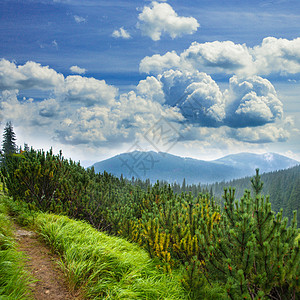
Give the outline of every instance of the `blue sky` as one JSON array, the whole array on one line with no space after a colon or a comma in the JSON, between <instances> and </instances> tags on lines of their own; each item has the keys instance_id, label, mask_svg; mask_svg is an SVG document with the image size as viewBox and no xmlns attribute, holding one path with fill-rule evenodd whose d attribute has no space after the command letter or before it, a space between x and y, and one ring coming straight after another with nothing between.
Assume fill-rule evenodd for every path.
<instances>
[{"instance_id":1,"label":"blue sky","mask_svg":"<svg viewBox=\"0 0 300 300\"><path fill-rule=\"evenodd\" d=\"M212 159L231 153L246 151L260 153L272 151L286 155L300 160L299 116L300 72L300 2L295 0L253 1L214 0L206 1L144 1L58 0L0 1L0 81L1 95L0 102L2 127L9 120L13 122L19 144L26 142L36 148L47 148L62 149L65 155L88 164L119 153L136 149L167 151L174 154L202 159Z\"/></svg>"}]
</instances>

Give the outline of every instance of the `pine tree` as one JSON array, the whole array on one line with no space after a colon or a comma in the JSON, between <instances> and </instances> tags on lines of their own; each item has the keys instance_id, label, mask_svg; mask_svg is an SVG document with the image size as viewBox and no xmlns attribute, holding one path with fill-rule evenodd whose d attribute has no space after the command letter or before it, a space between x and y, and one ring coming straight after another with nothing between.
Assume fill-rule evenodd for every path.
<instances>
[{"instance_id":1,"label":"pine tree","mask_svg":"<svg viewBox=\"0 0 300 300\"><path fill-rule=\"evenodd\" d=\"M257 167L256 172L256 176L251 179L252 189L254 190L255 194L255 196L259 195L261 192L263 188L263 181L262 183L261 178L259 174L259 170Z\"/></svg>"},{"instance_id":2,"label":"pine tree","mask_svg":"<svg viewBox=\"0 0 300 300\"><path fill-rule=\"evenodd\" d=\"M6 125L6 127L4 129L2 147L2 151L3 155L7 155L9 154L16 153L17 152L16 137L16 136L13 130L13 126L12 126L11 122L7 122Z\"/></svg>"},{"instance_id":3,"label":"pine tree","mask_svg":"<svg viewBox=\"0 0 300 300\"><path fill-rule=\"evenodd\" d=\"M271 205L268 197L264 198L260 193L262 186L257 169L256 175L252 180L253 189L256 195L254 199L250 196L250 191L246 191L244 197L239 201L235 200L234 189L225 190L224 199L224 213L221 218L221 222L210 233L204 225L199 235L199 245L205 261L204 272L210 282L216 280L225 284L228 295L231 299L294 299L299 299L300 295L299 284L300 256L299 245L296 239L300 232L297 228L296 211L291 226L287 227L288 219L282 219L282 211L276 215L271 209Z\"/></svg>"},{"instance_id":4,"label":"pine tree","mask_svg":"<svg viewBox=\"0 0 300 300\"><path fill-rule=\"evenodd\" d=\"M8 155L16 153L18 148L17 149L16 140L16 136L13 130L13 126L12 126L11 122L7 122L6 125L6 127L4 129L2 147L2 151L0 152L1 156L1 164L4 164L7 159Z\"/></svg>"}]
</instances>

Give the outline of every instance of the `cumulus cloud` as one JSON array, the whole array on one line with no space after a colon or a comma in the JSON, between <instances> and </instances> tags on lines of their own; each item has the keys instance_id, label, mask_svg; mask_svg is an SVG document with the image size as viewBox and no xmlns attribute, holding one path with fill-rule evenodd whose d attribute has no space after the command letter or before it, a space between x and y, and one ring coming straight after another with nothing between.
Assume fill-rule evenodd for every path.
<instances>
[{"instance_id":1,"label":"cumulus cloud","mask_svg":"<svg viewBox=\"0 0 300 300\"><path fill-rule=\"evenodd\" d=\"M283 103L279 100L275 89L271 82L258 76L251 77L246 80L240 80L237 76L233 76L230 80L229 90L225 91L226 105L226 117L225 124L231 127L237 127L258 126L274 122L278 119L281 119L283 115Z\"/></svg>"},{"instance_id":2,"label":"cumulus cloud","mask_svg":"<svg viewBox=\"0 0 300 300\"><path fill-rule=\"evenodd\" d=\"M47 66L44 67L37 63L33 62L28 62L23 65L17 65L4 59L0 60L0 90L23 90L30 89L47 90L54 93L56 97L64 101L68 101L80 103L83 105L90 106L95 104L102 105L106 105L114 102L115 98L118 93L118 89L113 86L109 85L103 80L98 80L94 78L89 78L77 75L65 77ZM73 66L73 71L79 71L77 66Z\"/></svg>"},{"instance_id":3,"label":"cumulus cloud","mask_svg":"<svg viewBox=\"0 0 300 300\"><path fill-rule=\"evenodd\" d=\"M50 118L56 117L59 112L60 107L59 104L56 99L47 99L43 101L39 103L38 102L39 115L43 117Z\"/></svg>"},{"instance_id":4,"label":"cumulus cloud","mask_svg":"<svg viewBox=\"0 0 300 300\"><path fill-rule=\"evenodd\" d=\"M164 103L165 101L164 93L162 89L162 84L160 80L153 76L148 76L145 80L141 80L137 86L137 93L144 98L148 100L154 101L160 103Z\"/></svg>"},{"instance_id":5,"label":"cumulus cloud","mask_svg":"<svg viewBox=\"0 0 300 300\"><path fill-rule=\"evenodd\" d=\"M81 74L85 74L87 70L85 68L81 68L75 65L76 66L72 66L71 65L70 70L72 73Z\"/></svg>"},{"instance_id":6,"label":"cumulus cloud","mask_svg":"<svg viewBox=\"0 0 300 300\"><path fill-rule=\"evenodd\" d=\"M131 38L131 35L122 27L117 30L114 30L112 34L113 37L116 38L120 38L127 39Z\"/></svg>"},{"instance_id":7,"label":"cumulus cloud","mask_svg":"<svg viewBox=\"0 0 300 300\"><path fill-rule=\"evenodd\" d=\"M203 69L210 70L215 68L217 72L223 72L230 73L246 69L250 67L252 63L252 57L249 53L248 49L244 43L244 45L236 44L230 41L219 42L218 40L214 42L201 44L196 42L192 43L190 47L181 54L181 60L184 61L187 67L191 67L197 69Z\"/></svg>"},{"instance_id":8,"label":"cumulus cloud","mask_svg":"<svg viewBox=\"0 0 300 300\"><path fill-rule=\"evenodd\" d=\"M63 120L61 128L56 131L59 139L61 142L74 145L79 144L85 144L89 143L95 146L100 146L118 143L133 142L137 136L142 136L145 131L149 128L149 124L155 124L159 119L163 117L170 122L179 120L182 116L173 108L165 108L158 103L148 100L136 95L132 90L131 92L121 95L119 100L112 107L93 106L92 108L86 107L79 108L72 116Z\"/></svg>"},{"instance_id":9,"label":"cumulus cloud","mask_svg":"<svg viewBox=\"0 0 300 300\"><path fill-rule=\"evenodd\" d=\"M0 90L29 89L35 88L42 90L52 89L63 84L64 80L64 76L58 73L54 70L46 66L43 67L39 64L35 62L30 61L24 64L18 66L14 63L4 59L0 60Z\"/></svg>"},{"instance_id":10,"label":"cumulus cloud","mask_svg":"<svg viewBox=\"0 0 300 300\"><path fill-rule=\"evenodd\" d=\"M180 71L168 70L158 77L162 85L165 97L165 103L171 106L179 107L182 113L187 118L188 122L192 122L207 126L216 126L225 118L225 103L221 92L215 81L207 74L198 72L193 73L185 71L185 72Z\"/></svg>"},{"instance_id":11,"label":"cumulus cloud","mask_svg":"<svg viewBox=\"0 0 300 300\"><path fill-rule=\"evenodd\" d=\"M215 127L226 126L235 128L246 127L253 127L275 122L283 118L283 104L279 99L275 89L271 82L258 76L253 76L249 77L245 80L235 76L230 79L229 88L222 93L217 83L207 74L196 71L192 72L176 70L168 70L156 77L150 76L145 80L141 81L137 88L137 92L146 98L163 103L172 107L177 107L185 118L187 122L203 126Z\"/></svg>"},{"instance_id":12,"label":"cumulus cloud","mask_svg":"<svg viewBox=\"0 0 300 300\"><path fill-rule=\"evenodd\" d=\"M256 46L249 51L255 58L254 62L257 72L263 75L268 74L275 72L280 72L286 74L295 74L300 72L300 37L292 40L283 39L279 39L272 37L268 37L263 40L262 45Z\"/></svg>"},{"instance_id":13,"label":"cumulus cloud","mask_svg":"<svg viewBox=\"0 0 300 300\"><path fill-rule=\"evenodd\" d=\"M189 48L185 50L179 55L174 52L168 52L163 55L154 55L151 57L145 57L140 63L140 72L151 73L156 74L169 69L192 70L198 70L210 73L220 73L235 74L245 77L255 75L267 75L271 73L295 74L300 72L300 37L292 40L279 39L272 37L268 37L263 40L261 45L258 45L252 48L245 45L236 44L231 41L199 43L193 42Z\"/></svg>"},{"instance_id":14,"label":"cumulus cloud","mask_svg":"<svg viewBox=\"0 0 300 300\"><path fill-rule=\"evenodd\" d=\"M150 6L145 6L141 12L138 17L139 21L137 26L141 31L143 35L151 38L152 40L157 41L161 39L161 35L164 33L168 34L173 39L181 36L187 34L192 34L197 31L198 27L200 26L195 18L191 17L180 17L169 4L165 3L160 3L153 1Z\"/></svg>"},{"instance_id":15,"label":"cumulus cloud","mask_svg":"<svg viewBox=\"0 0 300 300\"><path fill-rule=\"evenodd\" d=\"M63 89L58 92L63 96L65 100L75 102L79 102L84 105L90 106L94 104L103 105L108 105L114 102L116 96L118 92L117 88L113 86L107 85L104 80L98 80L94 78L88 78L77 75L74 75L66 77L65 82Z\"/></svg>"},{"instance_id":16,"label":"cumulus cloud","mask_svg":"<svg viewBox=\"0 0 300 300\"><path fill-rule=\"evenodd\" d=\"M230 79L229 88L223 92L215 81L207 74L196 71L169 70L157 76L148 76L145 80L141 80L135 90L120 95L117 88L108 84L103 80L75 75L65 77L49 67L45 67L33 62L18 66L14 63L2 60L0 64L1 88L3 90L0 96L0 117L4 122L11 120L16 127L36 131L39 136L46 136L71 147L78 145L88 145L95 149L99 147L108 147L132 143L137 140L145 140L145 134L154 134L151 128L163 120L175 135L174 139L181 143L192 143L196 141L201 141L201 146L211 150L213 145L219 143L223 148L246 143L256 144L284 141L288 138L293 126L292 120L283 118L282 105L273 86L269 81L258 76L252 76L245 79L235 76ZM33 89L49 91L49 95L37 100L19 97L19 90Z\"/></svg>"},{"instance_id":17,"label":"cumulus cloud","mask_svg":"<svg viewBox=\"0 0 300 300\"><path fill-rule=\"evenodd\" d=\"M165 70L167 70L171 68L179 68L181 63L181 59L180 58L175 51L171 51L173 52L168 52L164 55L162 55L156 54L151 57L147 56L141 60L139 68L140 72L143 72L148 74L150 73L159 74L163 72Z\"/></svg>"},{"instance_id":18,"label":"cumulus cloud","mask_svg":"<svg viewBox=\"0 0 300 300\"><path fill-rule=\"evenodd\" d=\"M47 99L41 102L34 102L32 98L20 100L18 99L19 91L17 90L4 90L0 95L0 118L4 120L4 122L8 121L12 121L14 125L19 126L26 128L38 126L39 127L52 124L56 117L58 117L59 111L59 106L55 99Z\"/></svg>"}]
</instances>

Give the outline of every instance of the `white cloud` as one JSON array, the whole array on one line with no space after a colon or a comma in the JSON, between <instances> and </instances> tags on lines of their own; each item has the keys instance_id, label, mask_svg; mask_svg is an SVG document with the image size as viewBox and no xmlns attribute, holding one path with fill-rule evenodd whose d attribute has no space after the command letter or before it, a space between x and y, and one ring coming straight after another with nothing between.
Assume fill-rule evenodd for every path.
<instances>
[{"instance_id":1,"label":"white cloud","mask_svg":"<svg viewBox=\"0 0 300 300\"><path fill-rule=\"evenodd\" d=\"M56 99L50 98L52 99L47 99L37 104L39 112L39 115L43 117L50 118L57 117L57 116L60 112L60 106Z\"/></svg>"},{"instance_id":2,"label":"white cloud","mask_svg":"<svg viewBox=\"0 0 300 300\"><path fill-rule=\"evenodd\" d=\"M163 55L154 55L151 57L145 57L140 64L140 72L151 73L156 74L165 70L171 69L190 70L198 70L210 73L218 73L223 72L229 74L236 74L240 76L265 75L272 73L291 74L295 74L300 72L300 37L293 40L279 39L272 37L268 37L263 40L261 45L258 45L252 48L248 47L244 44L236 44L230 41L201 43L193 42L189 48L185 50L179 55L173 52L168 52Z\"/></svg>"},{"instance_id":3,"label":"white cloud","mask_svg":"<svg viewBox=\"0 0 300 300\"><path fill-rule=\"evenodd\" d=\"M163 104L165 101L164 93L162 89L162 83L156 78L152 76L148 76L145 80L141 80L139 83L137 87L137 93L144 98L148 100L154 101Z\"/></svg>"},{"instance_id":4,"label":"white cloud","mask_svg":"<svg viewBox=\"0 0 300 300\"><path fill-rule=\"evenodd\" d=\"M105 80L98 80L94 78L89 78L77 75L65 77L54 70L49 68L48 66L44 67L37 63L33 62L27 62L26 64L17 66L17 65L6 60L3 58L0 62L0 90L17 90L30 89L47 90L55 94L56 97L64 101L70 101L80 103L87 106L96 104L101 105L106 105L114 102L118 92L117 88L106 84Z\"/></svg>"},{"instance_id":5,"label":"white cloud","mask_svg":"<svg viewBox=\"0 0 300 300\"><path fill-rule=\"evenodd\" d=\"M35 88L43 90L52 89L59 86L63 84L64 80L64 76L51 69L47 66L42 67L41 65L35 62L30 61L23 65L18 66L14 63L3 59L0 62L0 89L3 90L26 89L30 89Z\"/></svg>"},{"instance_id":6,"label":"white cloud","mask_svg":"<svg viewBox=\"0 0 300 300\"><path fill-rule=\"evenodd\" d=\"M257 76L253 76L243 80L235 76L231 78L228 90L223 93L215 81L206 73L175 70L169 70L156 77L150 76L139 82L135 91L119 95L118 90L104 81L77 75L65 77L52 69L30 62L20 66L2 59L0 63L0 70L2 94L0 98L0 117L4 123L9 120L27 136L33 133L35 138L47 139L47 145L53 142L71 146L84 145L94 149L117 146L124 147L137 140L145 142L144 134L162 119L176 129L178 144L184 147L190 144L199 146L199 151L215 151L220 147L224 149L242 149L246 142L255 145L263 143L285 142L293 130L294 124L290 118L282 119L282 105L272 84L267 80ZM41 100L18 98L18 90L30 89L49 90L49 97Z\"/></svg>"},{"instance_id":7,"label":"white cloud","mask_svg":"<svg viewBox=\"0 0 300 300\"><path fill-rule=\"evenodd\" d=\"M86 18L76 15L74 15L74 19L76 23L85 23L86 22Z\"/></svg>"},{"instance_id":8,"label":"white cloud","mask_svg":"<svg viewBox=\"0 0 300 300\"><path fill-rule=\"evenodd\" d=\"M248 127L244 128L239 128L232 131L232 137L240 141L250 143L265 143L282 142L286 142L290 136L290 132L289 131L285 129L280 127L280 123L275 125L267 125L262 127L258 127L254 131L253 128Z\"/></svg>"},{"instance_id":9,"label":"white cloud","mask_svg":"<svg viewBox=\"0 0 300 300\"><path fill-rule=\"evenodd\" d=\"M114 30L112 34L113 37L116 38L120 38L127 39L131 38L130 34L122 27L117 30Z\"/></svg>"},{"instance_id":10,"label":"white cloud","mask_svg":"<svg viewBox=\"0 0 300 300\"><path fill-rule=\"evenodd\" d=\"M110 107L95 106L91 107L81 107L70 117L63 120L61 128L56 131L61 142L69 144L90 144L94 146L102 146L112 144L121 144L127 142L133 142L137 136L143 136L143 133L149 128L149 124L155 124L162 116L170 121L178 121L182 116L174 109L161 106L159 103L144 99L137 95L132 91L127 94L121 95L119 101Z\"/></svg>"},{"instance_id":11,"label":"white cloud","mask_svg":"<svg viewBox=\"0 0 300 300\"><path fill-rule=\"evenodd\" d=\"M161 39L161 35L164 33L168 34L173 39L181 36L187 34L192 34L197 31L198 27L200 26L195 18L191 17L180 17L169 4L165 3L160 3L153 1L150 6L145 6L141 12L138 17L139 21L137 26L141 31L143 35L151 38L152 40L157 41Z\"/></svg>"},{"instance_id":12,"label":"white cloud","mask_svg":"<svg viewBox=\"0 0 300 300\"><path fill-rule=\"evenodd\" d=\"M230 41L219 42L218 40L214 42L201 44L196 42L192 43L190 47L181 54L181 60L189 67L201 70L201 69L210 70L215 68L217 72L233 73L237 71L246 69L250 67L252 63L252 57L249 53L246 45L235 44Z\"/></svg>"},{"instance_id":13,"label":"white cloud","mask_svg":"<svg viewBox=\"0 0 300 300\"><path fill-rule=\"evenodd\" d=\"M250 53L254 56L255 60L254 62L257 72L258 73L263 75L268 74L275 72L280 72L286 74L295 74L300 72L300 37L293 40L282 39L278 39L273 37L268 37L263 40L261 45L257 46L252 49L250 49Z\"/></svg>"},{"instance_id":14,"label":"white cloud","mask_svg":"<svg viewBox=\"0 0 300 300\"><path fill-rule=\"evenodd\" d=\"M25 99L21 102L18 98L19 90L4 90L0 95L0 118L5 122L12 121L14 125L23 127L28 129L32 127L36 128L38 132L42 127L44 131L45 130L44 126L48 127L55 119L59 114L59 106L55 99L48 99L41 102L35 102L31 99Z\"/></svg>"},{"instance_id":15,"label":"white cloud","mask_svg":"<svg viewBox=\"0 0 300 300\"><path fill-rule=\"evenodd\" d=\"M196 71L192 72L176 70L169 70L156 77L150 76L145 80L141 81L137 88L138 93L144 98L163 103L170 106L179 108L187 122L204 126L220 127L225 125L233 128L246 127L256 127L282 119L283 113L283 105L277 95L275 88L268 80L258 76L252 76L244 80L236 76L232 77L229 82L229 89L222 93L217 83L207 74Z\"/></svg>"},{"instance_id":16,"label":"white cloud","mask_svg":"<svg viewBox=\"0 0 300 300\"><path fill-rule=\"evenodd\" d=\"M172 69L181 67L180 66L181 60L180 58L175 51L171 51L173 52L168 52L164 55L160 55L156 54L151 57L147 56L141 60L139 68L140 72L159 74L163 72L165 70L172 68Z\"/></svg>"},{"instance_id":17,"label":"white cloud","mask_svg":"<svg viewBox=\"0 0 300 300\"><path fill-rule=\"evenodd\" d=\"M245 127L249 126L253 127L275 122L277 119L281 119L283 115L283 104L278 98L275 88L269 81L258 76L249 77L247 80L240 80L237 76L233 76L230 80L229 90L225 91L224 95L226 99L226 118L225 123L231 127Z\"/></svg>"},{"instance_id":18,"label":"white cloud","mask_svg":"<svg viewBox=\"0 0 300 300\"><path fill-rule=\"evenodd\" d=\"M74 75L66 77L65 82L63 89L57 91L65 100L70 101L81 103L83 105L90 106L95 104L102 105L108 105L114 102L118 92L117 88L113 86L107 85L104 80L98 80L94 78L88 78L77 75Z\"/></svg>"},{"instance_id":19,"label":"white cloud","mask_svg":"<svg viewBox=\"0 0 300 300\"><path fill-rule=\"evenodd\" d=\"M162 84L166 102L165 103L171 106L175 106L179 107L182 113L187 119L190 122L201 124L205 126L215 126L222 122L225 116L225 104L223 96L216 82L208 75L204 73L196 72L193 73L185 71L183 72L179 71L169 70L158 76L158 77Z\"/></svg>"},{"instance_id":20,"label":"white cloud","mask_svg":"<svg viewBox=\"0 0 300 300\"><path fill-rule=\"evenodd\" d=\"M70 69L71 72L74 73L81 74L85 74L87 70L85 68L81 68L75 65L76 66L71 66Z\"/></svg>"}]
</instances>

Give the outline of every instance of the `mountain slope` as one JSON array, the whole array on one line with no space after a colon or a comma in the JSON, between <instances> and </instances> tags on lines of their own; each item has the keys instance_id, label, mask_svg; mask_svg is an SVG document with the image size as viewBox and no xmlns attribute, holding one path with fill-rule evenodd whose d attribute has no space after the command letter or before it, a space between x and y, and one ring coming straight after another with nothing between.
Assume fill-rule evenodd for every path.
<instances>
[{"instance_id":1,"label":"mountain slope","mask_svg":"<svg viewBox=\"0 0 300 300\"><path fill-rule=\"evenodd\" d=\"M273 210L278 213L282 207L283 210L283 217L287 216L291 221L293 217L293 211L296 210L299 212L300 206L300 165L291 168L262 174L261 179L264 183L262 193L264 195L269 195ZM239 200L243 195L245 189L252 190L250 181L251 177L244 177L246 178L236 179L231 181L212 184L207 186L207 189L212 191L214 196L221 199L224 192L224 187L231 187L236 189L235 197ZM298 221L298 225L300 225L300 212L297 216Z\"/></svg>"},{"instance_id":2,"label":"mountain slope","mask_svg":"<svg viewBox=\"0 0 300 300\"><path fill-rule=\"evenodd\" d=\"M291 167L297 165L297 161L291 159L281 155L273 153L260 154L244 153L230 155L214 161L207 161L180 157L166 153L149 151L145 152L134 151L129 153L124 153L103 161L94 164L95 172L101 172L106 171L120 177L122 173L125 178L139 178L144 180L149 178L152 183L158 180L164 180L170 182L176 182L181 183L185 177L187 183L211 183L219 181L227 181L235 178L239 178L255 174L255 168L260 168L261 173L268 172Z\"/></svg>"}]
</instances>

